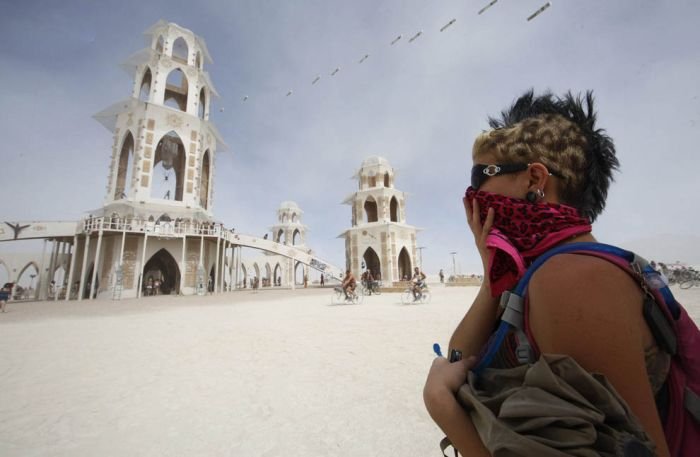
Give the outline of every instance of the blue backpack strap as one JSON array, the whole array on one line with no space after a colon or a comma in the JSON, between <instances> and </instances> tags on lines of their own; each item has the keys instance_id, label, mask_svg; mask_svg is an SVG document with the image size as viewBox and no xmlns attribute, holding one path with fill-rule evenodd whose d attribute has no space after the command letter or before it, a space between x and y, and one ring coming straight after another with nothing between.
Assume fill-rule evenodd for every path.
<instances>
[{"instance_id":1,"label":"blue backpack strap","mask_svg":"<svg viewBox=\"0 0 700 457\"><path fill-rule=\"evenodd\" d=\"M473 371L478 375L486 368L492 364L494 358L506 337L510 331L516 331L520 343L515 354L522 363L527 362L526 357L532 357L533 354L524 331L524 303L528 285L533 274L552 256L566 253L592 251L614 255L622 258L631 264L635 263L644 264L648 267L648 263L631 252L611 245L593 242L579 242L577 243L570 243L558 246L544 253L533 262L512 292L508 291L502 294L500 303L504 310L499 326L490 339L482 356Z\"/></svg>"}]
</instances>

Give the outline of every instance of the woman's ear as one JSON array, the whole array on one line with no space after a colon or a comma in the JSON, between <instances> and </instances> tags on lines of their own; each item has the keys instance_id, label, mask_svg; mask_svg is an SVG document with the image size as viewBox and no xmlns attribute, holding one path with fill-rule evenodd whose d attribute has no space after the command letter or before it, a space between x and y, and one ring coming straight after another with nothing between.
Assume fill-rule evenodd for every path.
<instances>
[{"instance_id":1,"label":"woman's ear","mask_svg":"<svg viewBox=\"0 0 700 457\"><path fill-rule=\"evenodd\" d=\"M538 189L543 191L548 181L549 176L549 172L545 165L541 163L536 162L531 164L528 170L529 185L529 189L534 191Z\"/></svg>"}]
</instances>

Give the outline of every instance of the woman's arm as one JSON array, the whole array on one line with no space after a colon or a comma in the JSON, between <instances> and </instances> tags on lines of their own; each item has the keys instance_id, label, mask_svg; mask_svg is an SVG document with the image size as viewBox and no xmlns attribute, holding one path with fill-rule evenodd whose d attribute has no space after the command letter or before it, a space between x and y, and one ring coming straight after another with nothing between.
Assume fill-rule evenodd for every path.
<instances>
[{"instance_id":1,"label":"woman's arm","mask_svg":"<svg viewBox=\"0 0 700 457\"><path fill-rule=\"evenodd\" d=\"M669 454L647 373L644 356L644 349L654 343L642 313L642 293L638 284L624 271L607 261L594 257L568 254L556 256L547 261L533 276L529 286L529 321L534 338L542 353L564 354L573 357L587 372L596 372L605 375L638 418L647 433L657 446L657 455L664 457Z\"/></svg>"},{"instance_id":2,"label":"woman's arm","mask_svg":"<svg viewBox=\"0 0 700 457\"><path fill-rule=\"evenodd\" d=\"M466 382L467 372L474 365L475 361L473 357L450 364L444 357L438 357L434 361L429 373L423 392L424 400L427 409L432 418L450 440L454 448L458 450L462 455L469 457L490 457L489 452L484 446L468 414L456 398L456 392Z\"/></svg>"}]
</instances>

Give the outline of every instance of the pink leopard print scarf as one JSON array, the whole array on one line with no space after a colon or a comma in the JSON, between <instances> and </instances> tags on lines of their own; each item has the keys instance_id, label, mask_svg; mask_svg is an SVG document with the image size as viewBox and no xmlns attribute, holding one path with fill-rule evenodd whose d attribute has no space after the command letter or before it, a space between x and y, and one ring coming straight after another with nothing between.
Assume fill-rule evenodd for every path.
<instances>
[{"instance_id":1,"label":"pink leopard print scarf","mask_svg":"<svg viewBox=\"0 0 700 457\"><path fill-rule=\"evenodd\" d=\"M530 203L524 200L476 190L469 186L465 195L471 206L475 198L479 204L481 220L485 220L489 208L494 208L495 214L494 223L486 242L487 247L492 254L490 258L487 272L490 282L492 295L496 297L506 290L513 288L529 266L538 256L566 239L585 233L589 233L592 229L590 222L579 214L578 210L567 205L546 203Z\"/></svg>"}]
</instances>

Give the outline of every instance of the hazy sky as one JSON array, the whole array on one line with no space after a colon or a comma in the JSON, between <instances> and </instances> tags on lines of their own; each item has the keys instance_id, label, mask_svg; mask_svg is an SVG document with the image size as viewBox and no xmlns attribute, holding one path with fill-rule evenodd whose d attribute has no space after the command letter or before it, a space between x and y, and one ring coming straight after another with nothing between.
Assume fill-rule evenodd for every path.
<instances>
[{"instance_id":1,"label":"hazy sky","mask_svg":"<svg viewBox=\"0 0 700 457\"><path fill-rule=\"evenodd\" d=\"M472 140L486 125L486 116L496 114L525 90L596 91L600 125L614 138L622 166L610 191L607 209L593 228L600 241L636 248L645 257L700 263L699 211L700 75L700 2L693 0L662 2L655 0L554 0L552 7L529 23L525 19L545 2L541 0L501 0L482 15L476 14L489 0L451 0L143 1L0 1L0 84L2 177L0 181L0 215L3 220L72 220L103 203L112 137L91 115L130 95L132 80L118 65L146 45L143 32L159 19L175 22L204 38L215 63L206 67L221 97L213 102L211 117L231 149L216 156L214 208L216 219L241 232L262 235L274 222L276 209L282 200L295 200L305 212L303 222L309 226L308 244L322 257L343 266L344 242L336 237L351 224L350 207L339 203L357 188L351 177L366 156L386 157L396 170L396 187L408 193L407 222L425 229L418 236L427 273L451 269L450 251L455 251L462 271L478 271L479 261L465 220L460 199L467 188ZM441 34L438 29L454 17L457 22ZM422 36L410 44L407 39L422 29ZM400 33L404 38L391 47L389 43ZM371 55L363 64L356 63L365 54Z\"/></svg>"}]
</instances>

